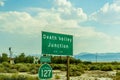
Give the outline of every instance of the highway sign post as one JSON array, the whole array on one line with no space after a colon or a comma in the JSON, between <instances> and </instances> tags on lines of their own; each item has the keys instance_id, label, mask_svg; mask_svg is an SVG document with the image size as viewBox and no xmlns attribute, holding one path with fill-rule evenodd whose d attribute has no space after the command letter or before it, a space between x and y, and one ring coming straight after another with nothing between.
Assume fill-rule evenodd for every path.
<instances>
[{"instance_id":1,"label":"highway sign post","mask_svg":"<svg viewBox=\"0 0 120 80\"><path fill-rule=\"evenodd\" d=\"M39 69L39 73L38 71L39 75L39 78L42 79L48 79L52 78L52 69L50 65L48 64L43 64Z\"/></svg>"},{"instance_id":2,"label":"highway sign post","mask_svg":"<svg viewBox=\"0 0 120 80\"><path fill-rule=\"evenodd\" d=\"M44 55L48 54L49 55L66 55L67 57L67 80L70 80L69 73L70 71L69 66L70 60L69 56L72 56L73 54L73 36L71 35L61 34L48 32L42 31L42 54ZM40 78L41 77L42 79L43 75L41 74ZM40 70L40 72L43 73L43 72L41 72L43 70ZM46 73L45 71L44 74L45 73Z\"/></svg>"}]
</instances>

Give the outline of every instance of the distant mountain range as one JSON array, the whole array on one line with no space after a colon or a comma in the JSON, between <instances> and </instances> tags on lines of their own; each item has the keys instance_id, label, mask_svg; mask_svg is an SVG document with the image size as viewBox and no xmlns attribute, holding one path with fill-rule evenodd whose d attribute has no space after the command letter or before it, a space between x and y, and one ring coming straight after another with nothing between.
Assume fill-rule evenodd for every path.
<instances>
[{"instance_id":1,"label":"distant mountain range","mask_svg":"<svg viewBox=\"0 0 120 80\"><path fill-rule=\"evenodd\" d=\"M120 53L79 53L81 54L74 55L74 57L83 61L86 61L97 62L95 61L100 62L114 62L115 61L120 62Z\"/></svg>"},{"instance_id":2,"label":"distant mountain range","mask_svg":"<svg viewBox=\"0 0 120 80\"><path fill-rule=\"evenodd\" d=\"M100 62L112 62L117 61L115 62L120 62L120 53L92 53L82 52L84 53L80 53L76 55L74 55L74 58L79 59L83 61L86 61L97 62L95 61ZM36 57L40 58L40 54L26 54L28 57L28 55L32 56L36 56ZM19 55L13 55L13 57L17 56Z\"/></svg>"}]
</instances>

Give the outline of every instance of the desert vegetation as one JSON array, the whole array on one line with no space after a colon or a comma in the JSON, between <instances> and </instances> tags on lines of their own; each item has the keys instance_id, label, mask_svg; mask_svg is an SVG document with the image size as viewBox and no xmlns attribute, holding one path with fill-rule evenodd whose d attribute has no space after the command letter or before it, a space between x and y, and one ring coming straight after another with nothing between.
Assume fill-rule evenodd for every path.
<instances>
[{"instance_id":1,"label":"desert vegetation","mask_svg":"<svg viewBox=\"0 0 120 80\"><path fill-rule=\"evenodd\" d=\"M40 61L39 60L38 64L34 64L33 61L33 56L27 56L23 53L22 53L18 56L17 56L14 58L15 62L15 64L11 64L9 63L9 59L7 55L8 54L3 53L1 57L0 58L0 79L3 80L38 80L38 77L36 76L29 76L31 75L38 74L38 70L41 64L40 65ZM72 57L70 59L70 74L71 78L73 76L80 76L86 72L87 71L106 71L104 72L109 71L116 71L116 75L114 77L110 77L115 80L119 80L120 78L120 63L118 62L108 62L110 63L106 62L102 63L99 62L99 63L84 61L78 60L80 59L76 59ZM55 56L53 57L52 58L52 62L49 64L52 66L53 70L67 71L66 70L66 57L61 56L59 57ZM55 78L58 79L61 77L59 75L55 75ZM23 75L18 73L26 73L29 75ZM7 73L13 73L9 76L4 74L6 74Z\"/></svg>"}]
</instances>

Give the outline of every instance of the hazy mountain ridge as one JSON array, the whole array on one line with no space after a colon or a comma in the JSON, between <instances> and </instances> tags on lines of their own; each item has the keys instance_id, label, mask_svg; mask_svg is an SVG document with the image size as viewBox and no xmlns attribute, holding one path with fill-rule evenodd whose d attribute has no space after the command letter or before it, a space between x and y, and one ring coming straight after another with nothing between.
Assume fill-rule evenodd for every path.
<instances>
[{"instance_id":1,"label":"hazy mountain ridge","mask_svg":"<svg viewBox=\"0 0 120 80\"><path fill-rule=\"evenodd\" d=\"M79 59L83 61L89 61L94 62L98 61L99 62L114 62L115 61L120 62L120 53L94 53L82 52L84 53L80 53L78 54L73 56L74 58ZM41 54L26 54L24 55L30 56L34 56L40 58ZM19 56L21 54L17 55L13 54L13 57ZM1 53L1 55L2 55L2 54ZM8 56L9 56L9 55L8 54Z\"/></svg>"},{"instance_id":2,"label":"hazy mountain ridge","mask_svg":"<svg viewBox=\"0 0 120 80\"><path fill-rule=\"evenodd\" d=\"M74 57L83 61L89 61L96 62L94 61L103 62L111 62L115 61L120 62L120 53L80 53L76 55L74 55Z\"/></svg>"}]
</instances>

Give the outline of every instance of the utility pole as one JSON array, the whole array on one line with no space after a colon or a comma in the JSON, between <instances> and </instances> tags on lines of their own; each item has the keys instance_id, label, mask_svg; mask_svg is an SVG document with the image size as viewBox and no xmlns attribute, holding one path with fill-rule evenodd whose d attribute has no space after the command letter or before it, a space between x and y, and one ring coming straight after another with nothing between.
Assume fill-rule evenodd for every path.
<instances>
[{"instance_id":1,"label":"utility pole","mask_svg":"<svg viewBox=\"0 0 120 80\"><path fill-rule=\"evenodd\" d=\"M97 62L97 52L96 54L96 64Z\"/></svg>"},{"instance_id":2,"label":"utility pole","mask_svg":"<svg viewBox=\"0 0 120 80\"><path fill-rule=\"evenodd\" d=\"M11 47L9 47L10 59L12 58L12 54Z\"/></svg>"},{"instance_id":3,"label":"utility pole","mask_svg":"<svg viewBox=\"0 0 120 80\"><path fill-rule=\"evenodd\" d=\"M11 50L11 47L9 47L10 59L10 64L14 64L14 59L12 58L12 54L13 54Z\"/></svg>"},{"instance_id":4,"label":"utility pole","mask_svg":"<svg viewBox=\"0 0 120 80\"><path fill-rule=\"evenodd\" d=\"M69 77L70 73L70 67L69 69L70 62L70 58L71 57L67 56L67 80L70 80L70 75Z\"/></svg>"}]
</instances>

